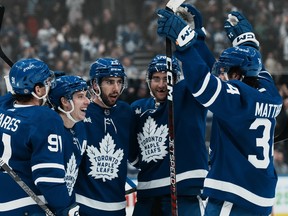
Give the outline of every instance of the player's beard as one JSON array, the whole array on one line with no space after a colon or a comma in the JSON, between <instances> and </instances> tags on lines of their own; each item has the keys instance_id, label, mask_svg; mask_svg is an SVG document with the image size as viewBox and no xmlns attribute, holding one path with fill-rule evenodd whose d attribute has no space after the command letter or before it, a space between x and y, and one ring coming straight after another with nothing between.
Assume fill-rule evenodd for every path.
<instances>
[{"instance_id":1,"label":"player's beard","mask_svg":"<svg viewBox=\"0 0 288 216\"><path fill-rule=\"evenodd\" d=\"M105 95L104 96L102 92L100 96L103 102L106 106L111 107L115 105L119 97L119 94L112 103L110 99L109 101L109 96Z\"/></svg>"},{"instance_id":2,"label":"player's beard","mask_svg":"<svg viewBox=\"0 0 288 216\"><path fill-rule=\"evenodd\" d=\"M167 100L167 96L168 92L167 90L163 91L159 91L153 90L155 91L152 91L153 96L155 97L157 102L162 103L166 101Z\"/></svg>"}]
</instances>

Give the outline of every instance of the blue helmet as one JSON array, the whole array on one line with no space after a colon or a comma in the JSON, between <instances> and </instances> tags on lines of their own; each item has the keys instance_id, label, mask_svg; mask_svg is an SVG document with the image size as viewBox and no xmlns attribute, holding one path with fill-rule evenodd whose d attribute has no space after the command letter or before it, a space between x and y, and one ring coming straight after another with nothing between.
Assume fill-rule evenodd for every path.
<instances>
[{"instance_id":1,"label":"blue helmet","mask_svg":"<svg viewBox=\"0 0 288 216\"><path fill-rule=\"evenodd\" d=\"M97 84L101 85L100 84L101 80L105 77L119 77L123 78L124 85L126 88L127 83L126 79L127 77L125 73L123 65L122 65L118 59L110 58L100 58L95 61L95 62L91 64L90 69L89 75L91 80L96 80Z\"/></svg>"},{"instance_id":2,"label":"blue helmet","mask_svg":"<svg viewBox=\"0 0 288 216\"><path fill-rule=\"evenodd\" d=\"M35 85L40 83L44 85L46 80L50 77L54 76L53 75L53 72L49 69L48 65L42 61L37 59L32 58L30 59L26 59L17 61L12 67L9 74L9 80L13 89L14 93L19 94L26 95L31 94L34 90Z\"/></svg>"},{"instance_id":3,"label":"blue helmet","mask_svg":"<svg viewBox=\"0 0 288 216\"><path fill-rule=\"evenodd\" d=\"M156 55L152 60L149 65L147 71L147 83L150 79L151 80L153 73L158 72L167 71L166 55ZM180 79L181 71L178 61L175 57L172 57L172 73L174 77L175 80L176 78L176 81Z\"/></svg>"},{"instance_id":4,"label":"blue helmet","mask_svg":"<svg viewBox=\"0 0 288 216\"><path fill-rule=\"evenodd\" d=\"M58 108L61 104L60 100L62 98L60 97L64 97L68 100L72 100L73 95L75 92L87 90L87 85L86 81L79 76L76 76L65 75L58 77L56 80L56 86L50 90L49 97L49 101L51 105L55 108Z\"/></svg>"},{"instance_id":5,"label":"blue helmet","mask_svg":"<svg viewBox=\"0 0 288 216\"><path fill-rule=\"evenodd\" d=\"M241 70L243 76L246 77L257 77L262 67L261 55L260 54L258 50L252 47L244 46L235 46L237 47L232 47L227 49L223 51L219 58L219 59L214 65L212 71L213 74L219 75L221 72L228 73L232 70L229 69L239 67Z\"/></svg>"}]
</instances>

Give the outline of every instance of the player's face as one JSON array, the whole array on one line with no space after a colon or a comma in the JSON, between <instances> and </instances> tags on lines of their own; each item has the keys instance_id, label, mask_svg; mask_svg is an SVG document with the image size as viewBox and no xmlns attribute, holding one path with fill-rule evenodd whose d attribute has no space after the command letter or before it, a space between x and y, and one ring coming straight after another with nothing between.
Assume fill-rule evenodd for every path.
<instances>
[{"instance_id":1,"label":"player's face","mask_svg":"<svg viewBox=\"0 0 288 216\"><path fill-rule=\"evenodd\" d=\"M124 82L123 84L123 79L120 77L105 77L107 78L103 78L101 84L100 89L101 87L101 98L106 105L112 107L110 106L114 106L116 104L117 100L121 94L121 92L123 88Z\"/></svg>"},{"instance_id":2,"label":"player's face","mask_svg":"<svg viewBox=\"0 0 288 216\"><path fill-rule=\"evenodd\" d=\"M227 73L224 72L219 74L219 78L224 81L228 81L229 79Z\"/></svg>"},{"instance_id":3,"label":"player's face","mask_svg":"<svg viewBox=\"0 0 288 216\"><path fill-rule=\"evenodd\" d=\"M167 73L165 72L157 72L153 73L153 74L151 78L150 85L150 86L152 93L156 99L157 102L162 102L166 100L168 92L167 87Z\"/></svg>"},{"instance_id":4,"label":"player's face","mask_svg":"<svg viewBox=\"0 0 288 216\"><path fill-rule=\"evenodd\" d=\"M85 119L86 111L88 106L90 102L88 98L86 96L87 91L78 91L73 94L73 98L74 108L73 112L71 114L73 118L77 121L80 121Z\"/></svg>"}]
</instances>

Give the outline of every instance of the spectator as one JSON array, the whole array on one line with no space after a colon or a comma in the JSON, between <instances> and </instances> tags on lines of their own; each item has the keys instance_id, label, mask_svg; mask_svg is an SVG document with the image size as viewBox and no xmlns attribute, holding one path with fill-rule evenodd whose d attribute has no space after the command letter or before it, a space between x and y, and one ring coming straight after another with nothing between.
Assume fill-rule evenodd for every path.
<instances>
[{"instance_id":1,"label":"spectator","mask_svg":"<svg viewBox=\"0 0 288 216\"><path fill-rule=\"evenodd\" d=\"M141 32L138 25L133 21L129 21L127 24L122 27L117 34L118 39L117 40L119 44L123 47L124 51L127 55L131 55L141 47L142 47L143 43Z\"/></svg>"},{"instance_id":2,"label":"spectator","mask_svg":"<svg viewBox=\"0 0 288 216\"><path fill-rule=\"evenodd\" d=\"M277 83L279 83L281 75L283 72L283 67L281 63L282 62L279 62L275 56L276 54L276 52L268 52L267 58L266 59L264 63L267 70L272 72L271 73L271 74L276 82Z\"/></svg>"},{"instance_id":3,"label":"spectator","mask_svg":"<svg viewBox=\"0 0 288 216\"><path fill-rule=\"evenodd\" d=\"M288 164L286 163L285 162L285 157L283 152L284 150L277 146L282 144L280 143L278 143L274 149L274 166L277 174L280 175L287 175L288 173Z\"/></svg>"}]
</instances>

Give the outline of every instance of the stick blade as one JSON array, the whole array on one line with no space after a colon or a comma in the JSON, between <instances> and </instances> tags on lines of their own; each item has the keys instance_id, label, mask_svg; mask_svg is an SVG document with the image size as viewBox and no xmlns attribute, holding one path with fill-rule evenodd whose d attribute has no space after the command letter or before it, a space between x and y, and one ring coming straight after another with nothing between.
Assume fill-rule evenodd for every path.
<instances>
[{"instance_id":1,"label":"stick blade","mask_svg":"<svg viewBox=\"0 0 288 216\"><path fill-rule=\"evenodd\" d=\"M185 0L171 0L167 3L166 7L170 9L175 13L177 9Z\"/></svg>"}]
</instances>

